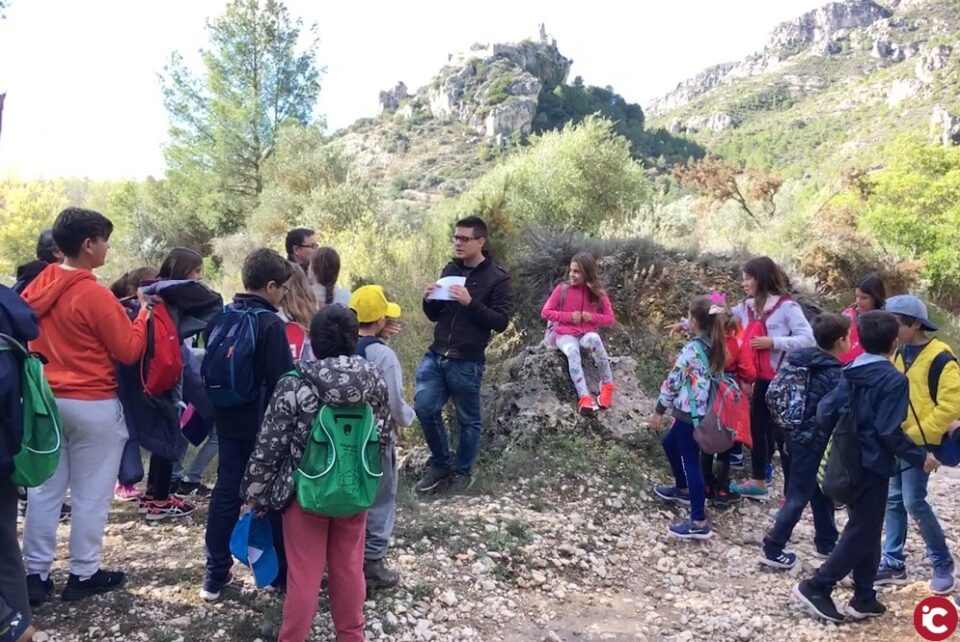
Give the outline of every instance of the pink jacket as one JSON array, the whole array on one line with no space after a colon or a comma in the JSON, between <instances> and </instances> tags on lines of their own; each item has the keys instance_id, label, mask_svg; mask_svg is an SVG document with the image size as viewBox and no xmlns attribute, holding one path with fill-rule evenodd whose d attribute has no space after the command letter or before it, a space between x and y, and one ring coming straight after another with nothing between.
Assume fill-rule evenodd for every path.
<instances>
[{"instance_id":1,"label":"pink jacket","mask_svg":"<svg viewBox=\"0 0 960 642\"><path fill-rule=\"evenodd\" d=\"M560 304L562 296L563 284L559 284L553 291L542 308L541 315L545 320L557 323L555 330L557 336L582 336L591 332L597 332L599 328L613 325L616 321L613 309L606 293L602 295L598 306L590 301L588 288L584 285L568 285L562 308ZM578 324L573 323L573 313L578 311L590 313L591 317L590 321L582 321Z\"/></svg>"}]
</instances>

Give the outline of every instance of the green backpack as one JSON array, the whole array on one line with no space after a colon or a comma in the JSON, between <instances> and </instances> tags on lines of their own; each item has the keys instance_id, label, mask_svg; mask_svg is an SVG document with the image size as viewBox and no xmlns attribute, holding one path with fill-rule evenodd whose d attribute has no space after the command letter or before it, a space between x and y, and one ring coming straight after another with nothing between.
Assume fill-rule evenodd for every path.
<instances>
[{"instance_id":1,"label":"green backpack","mask_svg":"<svg viewBox=\"0 0 960 642\"><path fill-rule=\"evenodd\" d=\"M21 394L23 406L23 434L20 452L14 456L14 471L10 479L14 485L24 487L38 487L53 476L59 463L62 438L62 425L60 415L51 389L43 373L43 365L39 358L30 352L20 343L8 335L0 334L0 352L15 352L22 361L21 376Z\"/></svg>"},{"instance_id":2,"label":"green backpack","mask_svg":"<svg viewBox=\"0 0 960 642\"><path fill-rule=\"evenodd\" d=\"M368 509L373 505L382 473L379 442L373 411L369 404L352 406L338 406L324 405L314 418L300 464L294 473L294 479L297 502L306 512L333 517L355 515Z\"/></svg>"}]
</instances>

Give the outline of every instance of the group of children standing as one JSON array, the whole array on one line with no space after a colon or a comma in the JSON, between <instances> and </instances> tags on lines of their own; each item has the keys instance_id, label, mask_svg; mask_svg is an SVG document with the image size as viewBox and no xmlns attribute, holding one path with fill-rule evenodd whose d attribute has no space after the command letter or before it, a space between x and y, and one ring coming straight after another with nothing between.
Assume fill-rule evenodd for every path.
<instances>
[{"instance_id":1,"label":"group of children standing","mask_svg":"<svg viewBox=\"0 0 960 642\"><path fill-rule=\"evenodd\" d=\"M794 597L820 617L833 622L879 616L886 612L873 587L907 582L904 550L908 516L916 520L931 563L930 591L941 596L954 590L954 564L937 516L925 497L930 475L940 464L938 457L948 440L960 438L960 369L951 347L925 333L937 330L922 302L911 294L887 298L882 281L875 275L866 276L856 287L857 304L840 314L820 313L808 321L801 305L790 297L787 278L779 266L764 256L743 265L744 301L730 309L718 294L694 299L685 324L693 339L684 347L663 384L651 425L659 429L668 410L674 417L663 443L675 483L653 488L661 500L690 506L689 518L669 527L669 535L687 539L707 539L713 534L705 512L706 494L723 499L719 507L742 497L758 501L769 499L770 467L775 449L779 452L784 476L784 501L762 543L758 562L773 569L792 569L798 554L785 548L808 503L813 513L817 556L826 559L813 576L794 587ZM736 447L716 456L701 454L694 438L695 419L707 416L720 377L733 377L750 398L750 479L726 489L726 475ZM855 499L846 506L849 519L839 535L833 514L838 505L819 488L822 464L835 426L842 421L853 422L860 453L862 483ZM841 613L830 596L834 586L852 573L853 597Z\"/></svg>"}]
</instances>

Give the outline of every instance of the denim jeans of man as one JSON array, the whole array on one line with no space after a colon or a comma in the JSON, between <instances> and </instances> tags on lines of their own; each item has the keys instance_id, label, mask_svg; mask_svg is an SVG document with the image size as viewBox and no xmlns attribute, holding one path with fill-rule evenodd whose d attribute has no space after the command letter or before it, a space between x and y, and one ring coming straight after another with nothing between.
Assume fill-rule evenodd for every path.
<instances>
[{"instance_id":1,"label":"denim jeans of man","mask_svg":"<svg viewBox=\"0 0 960 642\"><path fill-rule=\"evenodd\" d=\"M797 443L791 439L789 445L791 474L784 504L777 514L774 525L766 535L763 541L764 552L769 556L776 556L782 553L803 513L808 502L813 514L815 533L814 539L818 550L832 549L837 542L838 534L835 523L833 501L823 495L817 482L817 475L822 453L820 449Z\"/></svg>"},{"instance_id":2,"label":"denim jeans of man","mask_svg":"<svg viewBox=\"0 0 960 642\"><path fill-rule=\"evenodd\" d=\"M891 477L885 515L885 537L882 553L883 564L888 567L898 569L905 568L905 551L908 516L915 521L925 544L931 564L935 567L946 567L952 565L952 558L941 526L933 509L926 499L929 474L924 472L922 468L914 467L899 458L897 464L899 472Z\"/></svg>"},{"instance_id":3,"label":"denim jeans of man","mask_svg":"<svg viewBox=\"0 0 960 642\"><path fill-rule=\"evenodd\" d=\"M479 362L449 359L428 351L416 371L416 388L414 406L431 453L431 464L439 468L462 474L469 474L477 456L482 426L480 403L480 390L485 363ZM449 441L442 414L443 406L451 399L455 408L459 432L456 463L454 462L449 447Z\"/></svg>"},{"instance_id":4,"label":"denim jeans of man","mask_svg":"<svg viewBox=\"0 0 960 642\"><path fill-rule=\"evenodd\" d=\"M229 548L230 537L239 518L242 501L240 497L240 485L250 456L256 443L256 439L239 439L219 436L219 452L218 475L210 500L205 538L207 559L206 564L207 577L216 582L224 582L234 562ZM286 575L286 564L283 549L282 522L280 513L271 511L269 515L273 529L274 546L278 556L280 568L276 584L284 584Z\"/></svg>"}]
</instances>

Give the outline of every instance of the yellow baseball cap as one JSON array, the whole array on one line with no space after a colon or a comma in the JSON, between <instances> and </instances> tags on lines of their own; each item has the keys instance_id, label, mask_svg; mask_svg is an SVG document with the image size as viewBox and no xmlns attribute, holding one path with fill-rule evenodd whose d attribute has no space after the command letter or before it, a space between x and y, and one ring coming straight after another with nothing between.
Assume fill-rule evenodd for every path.
<instances>
[{"instance_id":1,"label":"yellow baseball cap","mask_svg":"<svg viewBox=\"0 0 960 642\"><path fill-rule=\"evenodd\" d=\"M360 323L371 323L386 317L397 318L401 317L401 309L399 305L388 301L380 285L368 285L359 288L352 293L348 306L355 312Z\"/></svg>"}]
</instances>

